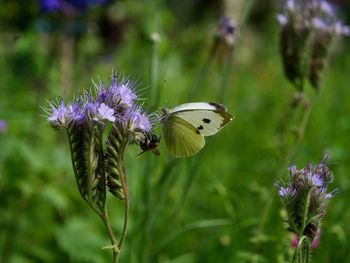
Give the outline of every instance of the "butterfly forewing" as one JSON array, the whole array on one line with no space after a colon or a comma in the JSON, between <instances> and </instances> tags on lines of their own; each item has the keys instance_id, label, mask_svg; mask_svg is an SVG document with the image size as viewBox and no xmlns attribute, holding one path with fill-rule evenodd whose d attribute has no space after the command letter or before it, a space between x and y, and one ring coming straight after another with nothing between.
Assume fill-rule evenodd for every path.
<instances>
[{"instance_id":1,"label":"butterfly forewing","mask_svg":"<svg viewBox=\"0 0 350 263\"><path fill-rule=\"evenodd\" d=\"M190 124L182 118L175 115L170 115L172 116L168 116L168 120L162 124L164 139L167 147L169 151L173 156L178 158L191 156L197 153L203 148L205 144L205 140L203 136L194 126Z\"/></svg>"},{"instance_id":2,"label":"butterfly forewing","mask_svg":"<svg viewBox=\"0 0 350 263\"><path fill-rule=\"evenodd\" d=\"M233 116L227 112L216 110L185 110L183 111L179 111L172 114L179 117L183 119L189 123L196 128L199 132L205 136L210 136L215 134L222 128L230 121L232 120Z\"/></svg>"}]
</instances>

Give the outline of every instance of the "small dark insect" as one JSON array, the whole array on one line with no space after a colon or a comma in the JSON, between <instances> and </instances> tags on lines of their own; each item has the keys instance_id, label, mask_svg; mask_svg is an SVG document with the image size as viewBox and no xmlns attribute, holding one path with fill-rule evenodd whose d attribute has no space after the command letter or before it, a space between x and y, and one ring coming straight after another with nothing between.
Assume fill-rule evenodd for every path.
<instances>
[{"instance_id":1,"label":"small dark insect","mask_svg":"<svg viewBox=\"0 0 350 263\"><path fill-rule=\"evenodd\" d=\"M140 147L142 151L142 152L137 155L138 156L148 151L152 151L153 154L157 156L161 155L160 154L159 149L158 151L157 147L160 141L160 137L157 136L157 135L149 133L147 133L146 135L145 133L145 138L143 142L140 142Z\"/></svg>"}]
</instances>

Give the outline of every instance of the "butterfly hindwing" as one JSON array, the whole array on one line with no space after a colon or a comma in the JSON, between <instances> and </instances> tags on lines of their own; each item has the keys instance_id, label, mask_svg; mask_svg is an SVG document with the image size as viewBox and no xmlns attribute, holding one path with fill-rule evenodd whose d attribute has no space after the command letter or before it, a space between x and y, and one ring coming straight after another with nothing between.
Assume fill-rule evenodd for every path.
<instances>
[{"instance_id":1,"label":"butterfly hindwing","mask_svg":"<svg viewBox=\"0 0 350 263\"><path fill-rule=\"evenodd\" d=\"M167 147L169 151L173 156L178 158L191 156L197 153L203 148L205 144L205 140L202 134L192 125L180 117L173 115L169 115L167 121L162 124L164 139Z\"/></svg>"}]
</instances>

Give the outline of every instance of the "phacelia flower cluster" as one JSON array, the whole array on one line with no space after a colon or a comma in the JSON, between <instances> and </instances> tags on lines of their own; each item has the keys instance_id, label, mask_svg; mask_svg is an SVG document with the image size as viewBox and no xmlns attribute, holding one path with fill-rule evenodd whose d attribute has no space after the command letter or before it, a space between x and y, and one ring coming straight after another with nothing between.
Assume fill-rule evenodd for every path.
<instances>
[{"instance_id":1,"label":"phacelia flower cluster","mask_svg":"<svg viewBox=\"0 0 350 263\"><path fill-rule=\"evenodd\" d=\"M325 217L327 201L335 195L337 191L327 192L327 186L333 181L333 176L326 163L328 156L326 155L320 163L316 165L309 163L303 168L299 170L293 165L289 167L290 178L287 183L280 182L275 185L278 187L278 193L284 204L288 215L289 230L294 233L295 233L298 238L306 237L309 241L310 245L320 230L322 217Z\"/></svg>"},{"instance_id":2,"label":"phacelia flower cluster","mask_svg":"<svg viewBox=\"0 0 350 263\"><path fill-rule=\"evenodd\" d=\"M285 73L288 79L298 88L302 89L304 78L308 78L313 87L318 88L320 84L323 71L332 42L335 37L341 35L350 36L350 27L346 26L338 19L337 14L333 7L326 0L308 0L304 1L292 0L287 0L285 4L284 12L277 15L277 19L281 27L281 31L280 50Z\"/></svg>"},{"instance_id":3,"label":"phacelia flower cluster","mask_svg":"<svg viewBox=\"0 0 350 263\"><path fill-rule=\"evenodd\" d=\"M112 123L125 134L131 143L138 143L145 138L145 134L151 132L152 125L147 115L136 102L138 98L134 90L134 84L126 79L118 80L117 76L112 76L112 80L110 85L105 87L103 83L96 85L94 90L85 93L68 104L64 104L62 100L58 102L49 102L49 108L45 110L49 115L47 119L50 124L55 128L62 128L70 129L75 127L86 128L94 126L100 126L104 127L107 123Z\"/></svg>"},{"instance_id":4,"label":"phacelia flower cluster","mask_svg":"<svg viewBox=\"0 0 350 263\"><path fill-rule=\"evenodd\" d=\"M93 90L88 91L66 104L61 100L57 102L49 102L49 107L45 110L48 115L47 120L55 129L62 128L66 130L70 147L73 168L79 191L84 200L100 215L104 213L107 191L111 192L118 199L124 200L127 193L125 184L123 159L126 146L131 143L136 143L144 150L144 145L149 145L149 139L152 134L152 124L149 117L138 103L138 97L135 92L134 84L127 79L113 75L110 83L107 87L102 83L97 84Z\"/></svg>"}]
</instances>

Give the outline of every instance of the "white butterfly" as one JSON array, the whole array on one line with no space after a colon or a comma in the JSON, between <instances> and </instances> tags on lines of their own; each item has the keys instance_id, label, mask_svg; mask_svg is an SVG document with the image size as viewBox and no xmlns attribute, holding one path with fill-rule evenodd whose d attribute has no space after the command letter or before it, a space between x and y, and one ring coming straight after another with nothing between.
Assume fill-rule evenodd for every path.
<instances>
[{"instance_id":1,"label":"white butterfly","mask_svg":"<svg viewBox=\"0 0 350 263\"><path fill-rule=\"evenodd\" d=\"M190 103L182 104L171 109L162 109L161 123L165 142L170 154L177 158L181 158L191 156L200 151L205 145L205 141L204 136L210 136L215 134L234 118L232 114L228 114L225 106L221 104L212 102L197 102L195 103Z\"/></svg>"}]
</instances>

